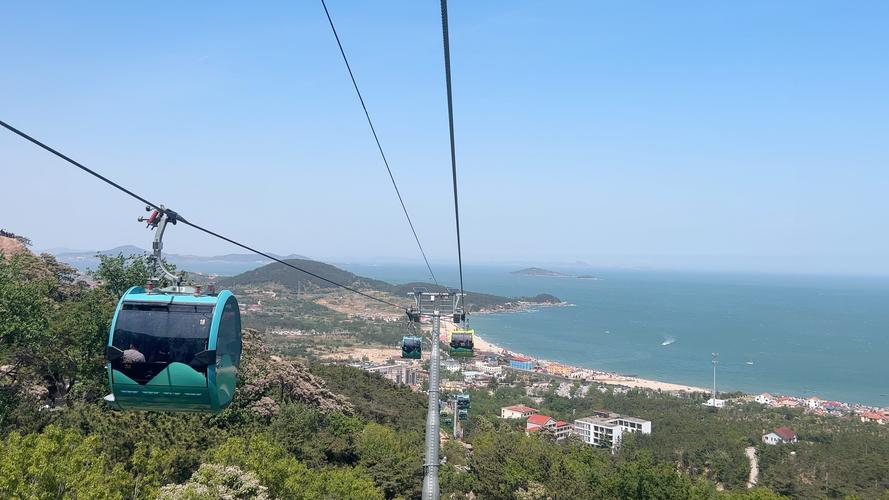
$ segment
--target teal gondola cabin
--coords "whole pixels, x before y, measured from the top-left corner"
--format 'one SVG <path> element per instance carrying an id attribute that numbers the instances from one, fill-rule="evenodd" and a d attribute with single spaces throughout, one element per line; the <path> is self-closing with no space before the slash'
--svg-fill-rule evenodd
<path id="1" fill-rule="evenodd" d="M 228 290 L 215 294 L 186 293 L 153 292 L 142 287 L 133 287 L 128 290 L 119 301 L 111 326 L 106 352 L 106 365 L 112 393 L 105 397 L 106 402 L 119 409 L 218 413 L 230 404 L 235 392 L 242 348 L 240 313 L 236 297 Z"/>

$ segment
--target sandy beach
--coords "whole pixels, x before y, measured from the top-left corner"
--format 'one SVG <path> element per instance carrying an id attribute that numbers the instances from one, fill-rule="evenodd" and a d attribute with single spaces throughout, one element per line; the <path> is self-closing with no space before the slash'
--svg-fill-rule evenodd
<path id="1" fill-rule="evenodd" d="M 673 383 L 655 380 L 626 376 L 615 373 L 579 368 L 578 366 L 578 371 L 584 371 L 593 374 L 592 379 L 587 379 L 599 383 L 611 385 L 618 385 L 633 388 L 638 388 L 670 392 L 674 391 L 707 393 L 709 389 L 693 386 Z M 476 334 L 474 337 L 475 348 L 478 350 L 495 352 L 499 353 L 505 349 L 493 343 L 486 341 L 481 337 Z M 527 356 L 545 364 L 552 362 L 548 360 L 538 359 L 531 356 Z"/>

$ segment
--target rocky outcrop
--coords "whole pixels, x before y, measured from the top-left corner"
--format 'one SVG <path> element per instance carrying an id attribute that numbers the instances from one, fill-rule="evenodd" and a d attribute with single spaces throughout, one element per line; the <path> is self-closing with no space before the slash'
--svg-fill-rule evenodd
<path id="1" fill-rule="evenodd" d="M 325 387 L 323 381 L 309 372 L 308 368 L 298 362 L 286 360 L 272 355 L 258 331 L 251 329 L 243 329 L 243 350 L 241 368 L 239 372 L 240 382 L 234 404 L 262 417 L 271 417 L 278 412 L 278 403 L 282 401 L 298 401 L 317 408 L 324 413 L 338 411 L 350 414 L 354 412 L 353 406 L 343 397 L 332 392 Z"/>
<path id="2" fill-rule="evenodd" d="M 0 252 L 8 259 L 15 255 L 22 253 L 29 253 L 29 251 L 23 242 L 13 237 L 0 236 Z"/>

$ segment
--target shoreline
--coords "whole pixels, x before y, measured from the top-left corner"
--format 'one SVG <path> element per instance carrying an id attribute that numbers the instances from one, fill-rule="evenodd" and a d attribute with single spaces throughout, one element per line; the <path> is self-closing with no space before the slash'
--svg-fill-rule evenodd
<path id="1" fill-rule="evenodd" d="M 543 367 L 543 373 L 547 375 L 596 383 L 665 392 L 681 392 L 707 395 L 711 394 L 711 389 L 630 375 L 625 375 L 614 372 L 581 367 L 513 351 L 486 340 L 476 334 L 474 337 L 476 349 L 511 356 L 516 356 L 528 359 L 536 365 Z M 766 391 L 758 395 L 743 391 L 729 391 L 745 395 L 741 399 L 748 401 L 756 401 L 773 408 L 799 408 L 821 414 L 866 416 L 873 411 L 885 413 L 889 419 L 889 407 L 884 408 L 862 403 L 823 400 L 815 396 L 809 398 L 792 395 L 773 395 Z M 549 367 L 554 367 L 559 373 L 548 371 Z M 515 369 L 535 374 L 534 370 Z M 575 379 L 569 374 L 583 374 Z M 763 397 L 767 397 L 767 400 L 759 401 Z M 565 377 L 566 372 L 570 375 Z"/>
<path id="2" fill-rule="evenodd" d="M 557 367 L 570 379 L 570 373 L 582 373 L 582 379 L 592 382 L 633 388 L 648 389 L 666 392 L 709 393 L 708 389 L 694 386 L 632 376 L 606 371 L 574 366 L 512 351 L 492 342 L 486 340 L 478 334 L 473 335 L 475 351 L 488 352 L 499 354 L 516 355 L 526 357 L 541 365 Z M 442 332 L 439 340 L 447 342 L 447 334 L 459 327 L 450 321 L 441 320 Z M 545 373 L 549 375 L 564 376 L 556 373 Z"/>
<path id="3" fill-rule="evenodd" d="M 538 370 L 516 370 L 555 376 L 570 380 L 582 380 L 593 383 L 672 393 L 680 392 L 684 393 L 710 395 L 711 389 L 703 387 L 643 377 L 594 368 L 573 365 L 507 349 L 476 334 L 474 337 L 476 350 L 497 355 L 524 357 L 533 362 Z M 882 407 L 860 402 L 846 402 L 794 395 L 785 395 L 773 396 L 766 391 L 758 394 L 743 390 L 723 391 L 723 393 L 739 393 L 744 395 L 740 399 L 751 401 L 768 400 L 767 406 L 776 407 L 805 408 L 809 411 L 848 414 L 867 414 L 870 410 L 884 411 L 889 419 L 889 406 Z M 346 359 L 351 353 L 381 363 L 386 359 L 397 359 L 399 353 L 397 348 L 374 346 L 376 347 L 354 348 L 322 356 L 328 360 Z M 572 303 L 565 301 L 554 303 L 522 302 L 509 303 L 509 306 L 475 311 L 474 315 L 508 314 L 526 312 L 555 307 L 574 307 Z M 441 320 L 442 335 L 440 341 L 447 342 L 447 333 L 459 327 L 446 319 Z M 428 332 L 430 326 L 427 322 L 422 328 Z M 354 314 L 350 309 L 341 311 Z"/>
<path id="4" fill-rule="evenodd" d="M 555 365 L 561 370 L 563 366 L 569 369 L 571 373 L 580 373 L 584 375 L 583 379 L 591 382 L 635 388 L 655 390 L 665 392 L 680 392 L 709 394 L 709 390 L 701 387 L 633 376 L 620 374 L 615 372 L 594 369 L 575 366 L 512 351 L 487 340 L 475 333 L 474 338 L 475 346 L 478 350 L 526 357 L 539 364 L 546 366 Z M 555 373 L 546 373 L 550 375 L 561 376 Z"/>

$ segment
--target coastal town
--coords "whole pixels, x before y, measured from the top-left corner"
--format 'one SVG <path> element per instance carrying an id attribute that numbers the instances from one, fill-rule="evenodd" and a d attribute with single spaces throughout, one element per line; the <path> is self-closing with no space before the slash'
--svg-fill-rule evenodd
<path id="1" fill-rule="evenodd" d="M 552 389 L 556 395 L 569 398 L 584 397 L 590 390 L 621 395 L 633 390 L 664 393 L 677 397 L 710 397 L 701 404 L 716 408 L 754 403 L 770 408 L 798 409 L 805 414 L 860 420 L 864 423 L 889 424 L 889 408 L 810 397 L 776 395 L 766 392 L 754 395 L 735 392 L 714 398 L 710 389 L 641 378 L 607 371 L 595 370 L 537 358 L 500 347 L 475 335 L 475 355 L 471 358 L 447 359 L 441 364 L 446 377 L 441 384 L 444 391 L 459 392 L 474 389 L 485 389 L 508 381 L 515 386 L 521 386 L 532 400 L 541 401 L 543 394 Z M 570 423 L 553 419 L 526 405 L 501 408 L 501 418 L 526 418 L 528 432 L 545 431 L 560 440 L 574 433 L 584 441 L 590 436 L 588 426 L 594 425 L 609 429 L 617 438 L 610 442 L 619 447 L 619 429 L 625 432 L 639 431 L 645 434 L 653 432 L 650 421 L 610 413 L 606 410 Z M 367 358 L 368 349 L 358 348 L 331 355 L 330 361 L 349 364 L 367 371 L 376 373 L 393 382 L 408 385 L 420 392 L 429 373 L 424 369 L 424 360 L 401 360 L 395 347 L 373 349 L 374 359 Z M 763 435 L 763 442 L 770 444 L 792 442 L 796 439 L 788 430 L 776 431 Z M 447 332 L 456 328 L 452 323 L 442 321 L 442 326 Z M 443 333 L 439 340 L 446 343 L 447 333 Z M 613 422 L 605 425 L 603 418 Z M 599 441 L 589 442 L 598 445 Z"/>

